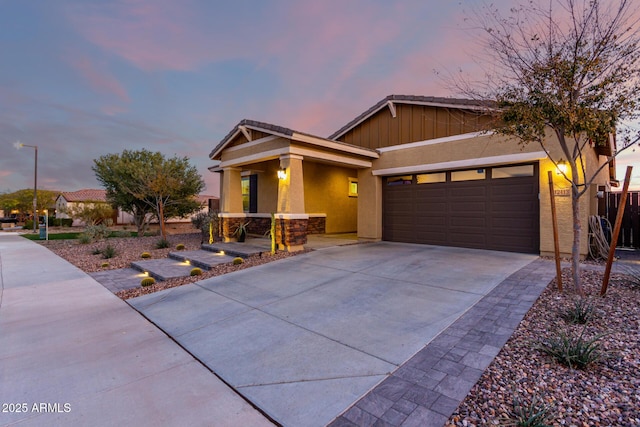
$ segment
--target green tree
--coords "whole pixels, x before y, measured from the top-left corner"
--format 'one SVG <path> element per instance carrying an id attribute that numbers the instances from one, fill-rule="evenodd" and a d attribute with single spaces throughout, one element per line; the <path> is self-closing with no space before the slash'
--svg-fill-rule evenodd
<path id="1" fill-rule="evenodd" d="M 584 155 L 591 145 L 609 146 L 619 124 L 638 118 L 640 87 L 638 17 L 629 0 L 605 1 L 552 0 L 539 7 L 534 1 L 510 9 L 506 16 L 490 6 L 476 14 L 475 20 L 484 37 L 486 58 L 493 69 L 487 71 L 487 79 L 481 86 L 477 83 L 466 84 L 463 90 L 498 107 L 490 111 L 496 116 L 495 129 L 499 134 L 512 136 L 524 144 L 535 143 L 541 146 L 556 165 L 562 158 L 568 161 L 570 173 L 563 175 L 571 186 L 573 227 L 572 266 L 573 281 L 578 293 L 583 294 L 579 273 L 579 249 L 582 233 L 579 215 L 579 200 L 586 192 L 606 163 L 594 173 L 587 174 Z M 639 140 L 629 129 L 624 134 L 618 130 L 620 137 L 617 153 L 614 142 L 609 162 L 621 151 Z M 549 132 L 556 135 L 563 155 L 555 157 L 546 149 L 545 140 Z"/>
<path id="2" fill-rule="evenodd" d="M 125 150 L 121 155 L 108 155 L 94 161 L 94 171 L 107 190 L 107 198 L 115 204 L 116 200 L 115 193 L 122 199 L 148 212 L 153 212 L 160 224 L 162 237 L 166 239 L 165 218 L 173 216 L 185 217 L 201 208 L 196 197 L 204 188 L 204 183 L 196 168 L 190 165 L 188 158 L 175 156 L 168 159 L 158 152 L 151 152 L 145 149 L 138 151 Z M 107 177 L 104 171 L 123 172 L 121 173 L 109 173 Z M 114 189 L 114 196 L 112 200 L 110 188 Z"/>
<path id="3" fill-rule="evenodd" d="M 95 201 L 85 201 L 85 202 L 77 204 L 66 209 L 66 213 L 72 218 L 81 220 L 87 225 L 95 225 L 103 223 L 113 217 L 114 209 L 108 203 Z"/>
<path id="4" fill-rule="evenodd" d="M 12 211 L 18 211 L 19 218 L 22 220 L 32 214 L 33 206 L 33 189 L 23 189 L 10 193 L 0 194 L 0 206 L 7 216 Z M 47 190 L 37 190 L 37 208 L 41 215 L 45 209 L 52 209 L 55 205 L 55 200 L 59 192 Z"/>

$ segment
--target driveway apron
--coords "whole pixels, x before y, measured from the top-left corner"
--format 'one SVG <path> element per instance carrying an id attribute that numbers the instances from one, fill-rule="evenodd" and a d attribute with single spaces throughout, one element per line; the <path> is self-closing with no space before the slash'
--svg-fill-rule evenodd
<path id="1" fill-rule="evenodd" d="M 381 242 L 328 248 L 298 256 L 129 300 L 130 304 L 152 321 L 239 392 L 284 426 L 322 426 L 330 422 L 409 359 L 507 277 L 538 258 L 532 255 L 434 246 Z"/>

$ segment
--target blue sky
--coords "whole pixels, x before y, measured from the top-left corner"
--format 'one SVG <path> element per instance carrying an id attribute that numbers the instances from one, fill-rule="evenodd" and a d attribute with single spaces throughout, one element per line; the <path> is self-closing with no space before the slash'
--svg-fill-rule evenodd
<path id="1" fill-rule="evenodd" d="M 207 169 L 209 151 L 243 118 L 264 121 L 325 137 L 388 94 L 456 96 L 441 76 L 458 69 L 472 70 L 473 38 L 463 28 L 473 1 L 449 2 L 430 0 L 379 1 L 375 0 L 271 1 L 267 0 L 203 1 L 186 0 L 34 1 L 0 0 L 0 192 L 33 187 L 33 149 L 14 150 L 13 142 L 39 146 L 38 187 L 66 191 L 100 187 L 91 169 L 92 160 L 104 154 L 146 148 L 167 155 L 188 156 L 207 182 L 206 194 L 218 194 L 217 180 Z M 637 166 L 634 175 L 640 179 L 640 150 L 618 161 L 621 180 L 628 160 Z M 511 6 L 511 1 L 499 0 L 493 4 Z"/>

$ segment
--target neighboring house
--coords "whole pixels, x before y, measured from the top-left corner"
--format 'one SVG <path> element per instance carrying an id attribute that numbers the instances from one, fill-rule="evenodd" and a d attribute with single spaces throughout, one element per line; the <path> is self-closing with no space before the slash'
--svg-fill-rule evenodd
<path id="1" fill-rule="evenodd" d="M 261 122 L 242 120 L 209 154 L 216 163 L 210 170 L 221 174 L 221 234 L 230 241 L 239 223 L 249 222 L 249 232 L 261 233 L 268 228 L 271 213 L 275 213 L 278 245 L 289 250 L 301 250 L 308 233 L 337 233 L 356 232 L 360 240 L 380 240 L 547 254 L 554 253 L 547 172 L 553 170 L 560 229 L 561 253 L 570 255 L 572 239 L 571 200 L 568 183 L 555 172 L 555 167 L 539 144 L 522 145 L 505 137 L 481 132 L 491 122 L 483 105 L 471 100 L 431 97 L 392 95 L 385 98 L 327 138 L 320 137 Z M 609 190 L 614 168 L 604 168 L 588 193 L 581 200 L 583 239 L 580 253 L 587 254 L 588 216 L 598 212 L 597 190 Z M 611 147 L 588 150 L 585 167 L 589 171 L 595 171 L 611 154 Z M 560 149 L 553 135 L 544 144 L 554 158 L 560 158 Z"/>
<path id="2" fill-rule="evenodd" d="M 70 216 L 65 213 L 77 206 L 89 203 L 107 203 L 106 195 L 106 191 L 101 189 L 83 189 L 73 192 L 64 192 L 59 195 L 56 200 L 56 209 L 58 218 L 69 218 Z M 199 195 L 197 197 L 203 208 L 194 214 L 201 212 L 208 212 L 209 210 L 218 211 L 219 207 L 219 200 L 217 197 L 208 195 Z M 114 214 L 113 220 L 115 225 L 126 225 L 134 223 L 133 216 L 119 209 Z M 191 218 L 168 218 L 166 222 L 168 223 L 189 222 Z M 73 226 L 84 226 L 85 224 L 79 220 L 74 220 Z"/>

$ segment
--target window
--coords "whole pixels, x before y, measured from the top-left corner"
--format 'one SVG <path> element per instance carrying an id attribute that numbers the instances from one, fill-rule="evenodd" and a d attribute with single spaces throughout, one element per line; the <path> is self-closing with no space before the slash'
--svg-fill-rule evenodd
<path id="1" fill-rule="evenodd" d="M 416 176 L 417 180 L 417 184 L 421 184 L 438 183 L 446 182 L 446 172 L 438 172 L 436 173 L 419 174 Z"/>
<path id="2" fill-rule="evenodd" d="M 473 170 L 455 171 L 451 172 L 451 181 L 462 181 L 481 180 L 485 179 L 486 174 L 485 169 L 475 169 Z"/>
<path id="3" fill-rule="evenodd" d="M 355 178 L 348 178 L 348 196 L 351 197 L 357 197 L 358 195 L 358 180 Z"/>
<path id="4" fill-rule="evenodd" d="M 523 177 L 527 177 L 534 176 L 534 165 L 521 165 L 519 166 L 513 166 L 494 168 L 492 170 L 492 178 L 495 179 L 506 178 Z"/>
<path id="5" fill-rule="evenodd" d="M 250 193 L 250 177 L 244 177 L 241 179 L 242 189 L 242 197 L 243 209 L 244 213 L 249 211 Z"/>
<path id="6" fill-rule="evenodd" d="M 257 175 L 253 174 L 253 175 L 246 176 L 241 178 L 243 211 L 251 213 L 257 213 Z"/>
<path id="7" fill-rule="evenodd" d="M 389 186 L 402 185 L 408 185 L 412 184 L 413 176 L 411 175 L 405 175 L 407 176 L 403 176 L 389 177 L 387 179 L 387 185 Z"/>

